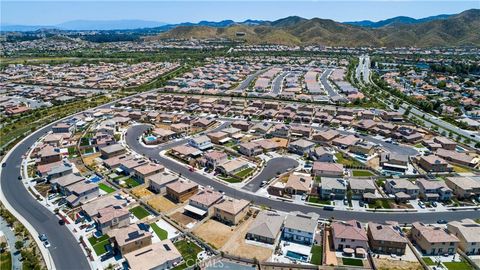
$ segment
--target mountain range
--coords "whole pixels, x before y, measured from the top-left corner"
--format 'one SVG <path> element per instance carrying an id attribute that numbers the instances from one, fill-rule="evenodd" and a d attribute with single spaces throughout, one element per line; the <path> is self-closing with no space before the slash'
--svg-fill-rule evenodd
<path id="1" fill-rule="evenodd" d="M 340 23 L 332 20 L 316 18 L 310 19 L 293 16 L 270 22 L 265 21 L 255 25 L 249 25 L 241 23 L 232 24 L 225 27 L 217 27 L 197 25 L 192 26 L 182 25 L 173 28 L 154 37 L 147 37 L 147 39 L 187 39 L 194 38 L 201 39 L 214 38 L 241 39 L 251 44 L 315 45 L 336 46 L 371 46 L 378 47 L 385 46 L 389 47 L 408 46 L 424 47 L 445 46 L 480 46 L 480 9 L 471 9 L 455 15 L 444 15 L 417 20 L 405 17 L 397 17 L 390 20 L 375 23 L 361 22 Z"/>

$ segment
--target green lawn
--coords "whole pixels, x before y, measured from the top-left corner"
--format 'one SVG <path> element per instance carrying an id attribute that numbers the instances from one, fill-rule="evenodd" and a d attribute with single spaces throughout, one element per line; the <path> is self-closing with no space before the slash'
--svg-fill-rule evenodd
<path id="1" fill-rule="evenodd" d="M 366 170 L 353 170 L 352 173 L 353 176 L 356 177 L 363 177 L 371 176 L 375 175 L 371 172 Z"/>
<path id="2" fill-rule="evenodd" d="M 4 252 L 0 254 L 0 270 L 11 270 L 12 268 L 12 260 L 10 252 Z"/>
<path id="3" fill-rule="evenodd" d="M 186 240 L 182 240 L 175 243 L 174 244 L 175 246 L 181 254 L 185 262 L 188 261 L 193 262 L 191 261 L 196 261 L 198 253 L 199 253 L 203 250 L 193 242 L 187 242 Z M 187 265 L 184 263 L 173 268 L 174 270 L 178 270 L 187 268 Z"/>
<path id="4" fill-rule="evenodd" d="M 241 177 L 239 178 L 245 179 L 247 177 L 253 172 L 254 168 L 249 168 L 245 169 L 237 173 L 236 176 Z"/>
<path id="5" fill-rule="evenodd" d="M 322 250 L 322 246 L 317 245 L 313 245 L 311 251 L 312 255 L 311 260 L 311 264 L 318 265 L 322 265 L 322 261 L 323 255 Z"/>
<path id="6" fill-rule="evenodd" d="M 106 251 L 105 246 L 110 244 L 109 237 L 108 235 L 102 235 L 101 237 L 97 238 L 96 238 L 93 236 L 88 239 L 88 240 L 93 247 L 94 250 L 98 257 L 99 256 L 103 254 L 107 252 Z"/>
<path id="7" fill-rule="evenodd" d="M 467 167 L 457 165 L 453 164 L 452 165 L 454 172 L 461 173 L 469 173 L 473 171 Z"/>
<path id="8" fill-rule="evenodd" d="M 99 183 L 98 185 L 100 189 L 108 193 L 111 193 L 115 191 L 115 189 L 103 183 Z"/>
<path id="9" fill-rule="evenodd" d="M 436 264 L 431 258 L 427 257 L 422 257 L 422 258 L 426 264 L 430 266 L 431 265 L 436 265 Z"/>
<path id="10" fill-rule="evenodd" d="M 151 226 L 153 230 L 161 240 L 164 240 L 168 238 L 168 232 L 161 228 L 155 223 L 153 223 L 149 225 Z"/>
<path id="11" fill-rule="evenodd" d="M 227 182 L 232 183 L 238 183 L 242 182 L 242 180 L 237 178 L 231 177 L 227 177 L 219 176 L 219 178 Z"/>
<path id="12" fill-rule="evenodd" d="M 413 146 L 416 148 L 424 148 L 425 146 L 420 143 L 418 143 Z"/>
<path id="13" fill-rule="evenodd" d="M 391 209 L 391 207 L 388 201 L 389 200 L 376 200 L 372 203 L 369 203 L 368 206 L 373 209 L 376 208 Z"/>
<path id="14" fill-rule="evenodd" d="M 459 262 L 446 262 L 442 263 L 448 268 L 446 269 L 453 270 L 466 270 L 473 269 L 469 264 L 463 261 Z"/>
<path id="15" fill-rule="evenodd" d="M 349 258 L 342 258 L 343 264 L 343 265 L 354 266 L 363 266 L 363 261 L 359 259 Z"/>
<path id="16" fill-rule="evenodd" d="M 313 203 L 329 205 L 331 205 L 331 201 L 327 200 L 319 199 L 321 198 L 317 197 L 309 196 L 308 201 L 308 202 Z"/>
<path id="17" fill-rule="evenodd" d="M 123 179 L 123 180 L 129 188 L 132 188 L 140 185 L 141 184 L 134 179 L 130 177 L 126 179 Z"/>
<path id="18" fill-rule="evenodd" d="M 364 166 L 361 162 L 353 158 L 348 156 L 344 157 L 342 153 L 336 153 L 335 156 L 337 158 L 337 162 L 346 166 L 356 166 L 361 167 L 359 166 Z"/>
<path id="19" fill-rule="evenodd" d="M 77 150 L 76 147 L 70 147 L 69 146 L 68 151 L 69 156 L 72 156 L 77 154 Z"/>
<path id="20" fill-rule="evenodd" d="M 108 240 L 109 238 L 109 236 L 105 234 L 105 235 L 100 236 L 102 237 L 97 238 L 93 236 L 89 238 L 88 239 L 89 242 L 92 246 L 96 244 L 105 240 Z"/>
<path id="21" fill-rule="evenodd" d="M 150 215 L 150 214 L 146 209 L 141 206 L 137 206 L 129 210 L 133 215 L 139 219 L 142 219 Z"/>

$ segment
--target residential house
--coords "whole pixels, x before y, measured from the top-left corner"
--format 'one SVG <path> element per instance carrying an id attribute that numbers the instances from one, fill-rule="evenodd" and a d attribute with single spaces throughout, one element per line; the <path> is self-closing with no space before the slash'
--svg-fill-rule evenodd
<path id="1" fill-rule="evenodd" d="M 208 214 L 208 215 L 213 213 L 213 209 L 212 206 L 216 203 L 222 199 L 223 195 L 220 193 L 211 189 L 204 189 L 199 192 L 193 196 L 189 199 L 189 204 L 184 207 L 185 210 L 201 217 L 203 217 Z"/>
<path id="2" fill-rule="evenodd" d="M 142 229 L 136 224 L 133 224 L 128 226 L 111 230 L 109 232 L 110 240 L 113 245 L 114 249 L 118 250 L 122 255 L 129 253 L 152 244 L 152 234 L 149 232 Z"/>
<path id="3" fill-rule="evenodd" d="M 412 199 L 416 199 L 418 197 L 420 190 L 420 188 L 409 180 L 399 178 L 401 179 L 389 179 L 385 181 L 385 191 L 390 194 L 394 195 L 396 200 L 399 201 L 403 201 Z"/>
<path id="4" fill-rule="evenodd" d="M 480 255 L 480 224 L 471 219 L 464 219 L 460 221 L 452 221 L 447 224 L 447 230 L 452 234 L 456 236 L 459 240 L 459 247 L 465 254 L 470 255 Z"/>
<path id="5" fill-rule="evenodd" d="M 312 168 L 313 174 L 313 175 L 317 177 L 319 176 L 324 177 L 324 176 L 329 177 L 343 177 L 344 173 L 344 169 L 342 164 L 327 162 L 325 162 L 315 161 Z"/>
<path id="6" fill-rule="evenodd" d="M 165 194 L 167 185 L 172 183 L 178 180 L 179 178 L 178 176 L 165 172 L 162 172 L 146 177 L 146 181 L 148 184 L 148 189 L 156 193 Z"/>
<path id="7" fill-rule="evenodd" d="M 246 235 L 246 239 L 260 242 L 276 246 L 284 221 L 285 217 L 275 212 L 261 211 L 254 220 L 251 224 L 248 230 Z"/>
<path id="8" fill-rule="evenodd" d="M 306 174 L 296 173 L 292 173 L 288 178 L 287 183 L 286 181 L 285 189 L 286 193 L 290 194 L 291 195 L 306 195 L 311 192 L 311 191 L 313 184 L 313 179 L 310 175 Z"/>
<path id="9" fill-rule="evenodd" d="M 164 270 L 171 269 L 178 265 L 182 262 L 182 256 L 175 246 L 171 241 L 167 239 L 144 247 L 129 253 L 124 256 L 128 264 L 130 269 L 141 270 Z"/>
<path id="10" fill-rule="evenodd" d="M 434 180 L 420 179 L 416 179 L 416 183 L 420 190 L 420 197 L 426 200 L 431 201 L 449 201 L 453 195 L 453 191 L 448 187 L 444 181 Z"/>
<path id="11" fill-rule="evenodd" d="M 341 135 L 340 134 L 338 131 L 332 129 L 328 129 L 330 130 L 320 132 L 313 134 L 313 136 L 312 137 L 314 141 L 323 142 L 327 143 L 332 141 L 334 139 Z"/>
<path id="12" fill-rule="evenodd" d="M 118 144 L 113 144 L 104 147 L 100 149 L 101 155 L 101 156 L 103 159 L 107 159 L 124 154 L 125 152 L 126 154 L 126 150 L 122 145 Z"/>
<path id="13" fill-rule="evenodd" d="M 449 150 L 455 150 L 457 146 L 457 143 L 447 138 L 439 136 L 436 136 L 433 138 L 434 142 L 435 142 L 441 145 L 442 149 Z"/>
<path id="14" fill-rule="evenodd" d="M 239 145 L 239 149 L 238 151 L 242 154 L 251 157 L 251 156 L 255 156 L 260 154 L 264 152 L 263 151 L 262 147 L 258 143 L 252 142 L 245 142 L 247 143 L 242 143 Z"/>
<path id="15" fill-rule="evenodd" d="M 166 185 L 166 192 L 168 197 L 173 201 L 177 203 L 182 203 L 186 201 L 192 196 L 197 193 L 198 189 L 198 185 L 196 183 L 189 181 L 179 180 L 172 183 Z"/>
<path id="16" fill-rule="evenodd" d="M 476 177 L 447 177 L 445 180 L 446 185 L 451 189 L 452 189 L 457 198 L 462 199 L 469 199 L 475 196 L 480 196 L 480 180 Z"/>
<path id="17" fill-rule="evenodd" d="M 220 131 L 216 131 L 218 132 L 212 132 L 207 134 L 207 135 L 210 139 L 212 143 L 217 144 L 223 144 L 227 142 L 231 139 L 228 135 L 228 133 Z"/>
<path id="18" fill-rule="evenodd" d="M 374 252 L 382 254 L 395 254 L 399 256 L 404 255 L 406 248 L 407 244 L 407 240 L 404 235 L 399 226 L 395 226 L 390 224 L 382 224 L 370 222 L 368 224 L 367 234 L 368 236 L 370 249 Z"/>
<path id="19" fill-rule="evenodd" d="M 209 137 L 205 135 L 201 135 L 203 136 L 196 137 L 188 140 L 188 144 L 200 150 L 204 151 L 213 147 L 213 145 Z"/>
<path id="20" fill-rule="evenodd" d="M 203 157 L 205 158 L 207 167 L 215 168 L 221 164 L 222 164 L 228 161 L 228 156 L 226 153 L 219 151 L 214 150 L 205 154 Z"/>
<path id="21" fill-rule="evenodd" d="M 153 175 L 157 174 L 161 172 L 165 169 L 163 165 L 158 164 L 150 162 L 148 162 L 144 164 L 133 168 L 133 172 L 136 179 L 137 179 L 142 183 L 144 183 L 146 178 Z"/>
<path id="22" fill-rule="evenodd" d="M 333 153 L 326 148 L 321 146 L 318 146 L 320 147 L 316 147 L 311 153 L 310 151 L 310 158 L 311 158 L 316 161 L 323 162 L 334 162 L 334 157 Z"/>
<path id="23" fill-rule="evenodd" d="M 295 153 L 299 155 L 308 155 L 313 149 L 315 145 L 316 144 L 312 142 L 304 139 L 300 139 L 292 142 L 290 142 L 288 147 L 289 151 Z"/>
<path id="24" fill-rule="evenodd" d="M 345 251 L 346 248 L 354 249 L 355 253 L 361 256 L 368 248 L 368 238 L 364 228 L 360 222 L 356 220 L 351 220 L 347 221 L 334 221 L 331 227 L 333 243 L 334 249 L 338 251 Z"/>
<path id="25" fill-rule="evenodd" d="M 98 209 L 98 214 L 93 218 L 96 224 L 98 230 L 102 232 L 103 234 L 107 234 L 110 230 L 127 226 L 130 224 L 130 212 L 125 207 L 119 206 L 115 206 L 111 205 L 101 209 Z"/>
<path id="26" fill-rule="evenodd" d="M 244 219 L 244 218 L 248 212 L 250 202 L 246 200 L 240 199 L 241 200 L 236 199 L 228 198 L 214 205 L 214 217 L 224 223 L 228 225 L 237 225 L 240 221 Z"/>
<path id="27" fill-rule="evenodd" d="M 374 180 L 366 179 L 350 179 L 349 182 L 349 186 L 352 193 L 352 199 L 364 199 L 364 194 L 371 194 L 375 195 L 376 193 L 376 187 L 373 181 Z"/>
<path id="28" fill-rule="evenodd" d="M 427 156 L 422 156 L 420 157 L 418 162 L 419 166 L 427 172 L 431 172 L 435 173 L 442 172 L 447 172 L 452 171 L 452 167 L 448 164 L 448 162 L 441 158 L 437 156 L 433 155 L 429 155 Z"/>
<path id="29" fill-rule="evenodd" d="M 304 214 L 300 212 L 291 212 L 286 218 L 283 230 L 282 238 L 287 241 L 289 241 L 305 245 L 312 245 L 315 241 L 315 235 L 318 222 L 319 215 L 315 213 Z"/>
<path id="30" fill-rule="evenodd" d="M 69 195 L 65 199 L 69 205 L 74 207 L 96 198 L 99 196 L 99 188 L 97 184 L 93 183 L 88 183 L 79 182 L 68 186 L 64 189 L 67 191 L 65 195 Z"/>
<path id="31" fill-rule="evenodd" d="M 456 236 L 448 232 L 443 228 L 435 226 L 427 225 L 417 222 L 412 223 L 411 234 L 413 244 L 419 247 L 420 251 L 425 255 L 442 255 L 447 254 L 451 255 L 456 253 L 460 241 Z"/>
<path id="32" fill-rule="evenodd" d="M 230 160 L 223 163 L 218 166 L 217 169 L 219 171 L 223 174 L 232 176 L 243 170 L 247 169 L 249 167 L 249 163 L 243 160 L 237 158 L 237 159 Z"/>
<path id="33" fill-rule="evenodd" d="M 345 199 L 347 188 L 347 181 L 341 178 L 322 177 L 321 179 L 321 183 L 319 185 L 319 196 L 323 199 L 333 200 L 334 199 L 338 199 L 340 200 Z"/>
<path id="34" fill-rule="evenodd" d="M 406 155 L 396 154 L 388 152 L 382 152 L 380 155 L 380 166 L 385 170 L 394 171 L 405 172 L 408 168 L 408 162 L 409 158 L 408 155 Z"/>

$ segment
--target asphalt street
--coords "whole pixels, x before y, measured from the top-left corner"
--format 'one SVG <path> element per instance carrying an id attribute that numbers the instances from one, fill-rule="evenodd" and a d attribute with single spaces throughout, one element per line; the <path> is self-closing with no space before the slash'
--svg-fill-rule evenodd
<path id="1" fill-rule="evenodd" d="M 210 186 L 217 190 L 221 190 L 227 195 L 235 198 L 248 200 L 255 204 L 272 208 L 273 209 L 286 212 L 301 211 L 305 213 L 312 212 L 318 213 L 323 218 L 328 218 L 332 217 L 341 220 L 345 220 L 356 219 L 363 222 L 373 221 L 375 222 L 396 221 L 402 224 L 418 221 L 426 223 L 434 223 L 438 220 L 443 219 L 448 221 L 453 220 L 458 220 L 466 218 L 471 218 L 475 219 L 480 217 L 480 211 L 469 210 L 442 212 L 395 212 L 391 213 L 385 212 L 358 212 L 341 210 L 329 211 L 319 207 L 292 203 L 257 195 L 242 189 L 237 189 L 198 173 L 190 171 L 186 166 L 161 156 L 160 151 L 165 149 L 165 146 L 153 148 L 146 147 L 140 144 L 138 139 L 147 127 L 140 125 L 129 127 L 126 138 L 126 142 L 132 150 L 149 158 L 156 159 L 167 168 L 203 186 Z"/>
<path id="2" fill-rule="evenodd" d="M 297 167 L 300 164 L 296 160 L 286 157 L 278 157 L 269 160 L 266 164 L 262 171 L 243 187 L 243 189 L 253 192 L 257 191 L 261 188 L 260 184 L 264 181 L 269 181 L 279 174 L 281 174 L 290 170 Z"/>
<path id="3" fill-rule="evenodd" d="M 273 80 L 272 85 L 272 93 L 276 95 L 278 95 L 280 94 L 282 90 L 283 82 L 285 78 L 289 73 L 290 72 L 283 72 Z"/>
<path id="4" fill-rule="evenodd" d="M 253 74 L 247 76 L 245 80 L 242 81 L 239 86 L 232 91 L 236 92 L 242 92 L 247 89 L 250 84 L 255 78 L 267 70 L 265 69 L 257 71 Z"/>
<path id="5" fill-rule="evenodd" d="M 31 136 L 17 146 L 5 162 L 7 166 L 2 169 L 0 182 L 2 190 L 6 198 L 15 209 L 19 213 L 32 225 L 39 234 L 45 233 L 51 245 L 49 249 L 56 269 L 90 269 L 90 266 L 77 240 L 69 230 L 64 226 L 59 225 L 57 217 L 34 199 L 29 193 L 21 181 L 17 179 L 20 174 L 20 165 L 23 159 L 23 156 L 29 149 L 42 135 L 50 130 L 53 123 L 40 129 Z"/>

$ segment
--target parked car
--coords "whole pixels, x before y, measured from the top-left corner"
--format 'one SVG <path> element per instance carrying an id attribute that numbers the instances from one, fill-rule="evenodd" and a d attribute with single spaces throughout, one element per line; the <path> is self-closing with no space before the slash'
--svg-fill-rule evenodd
<path id="1" fill-rule="evenodd" d="M 47 241 L 47 235 L 45 234 L 40 234 L 39 237 L 40 240 L 43 241 Z"/>
<path id="2" fill-rule="evenodd" d="M 43 240 L 43 244 L 46 248 L 50 248 L 51 246 L 51 245 L 48 240 L 44 241 Z"/>
<path id="3" fill-rule="evenodd" d="M 443 219 L 441 219 L 436 222 L 439 224 L 446 224 L 449 222 Z"/>
<path id="4" fill-rule="evenodd" d="M 6 163 L 4 163 L 6 162 L 2 163 L 2 167 L 6 167 Z"/>

